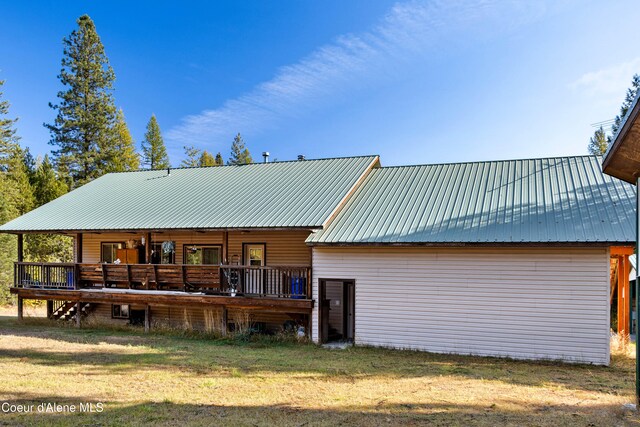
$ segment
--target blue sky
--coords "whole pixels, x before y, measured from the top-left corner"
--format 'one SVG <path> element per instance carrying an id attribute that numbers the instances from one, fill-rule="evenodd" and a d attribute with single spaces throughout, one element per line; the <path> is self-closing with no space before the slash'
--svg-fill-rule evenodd
<path id="1" fill-rule="evenodd" d="M 583 154 L 593 130 L 592 123 L 614 118 L 633 74 L 640 71 L 640 46 L 637 42 L 635 4 L 631 1 L 410 1 L 406 2 L 351 0 L 314 2 L 281 0 L 276 2 L 193 2 L 177 8 L 174 2 L 5 2 L 0 20 L 0 79 L 6 80 L 4 97 L 12 103 L 11 114 L 19 117 L 18 130 L 24 144 L 40 155 L 48 151 L 49 134 L 41 123 L 53 121 L 54 113 L 47 104 L 56 101 L 63 38 L 75 28 L 75 19 L 87 12 L 95 22 L 116 75 L 115 100 L 123 110 L 135 141 L 140 142 L 151 113 L 158 117 L 173 165 L 179 165 L 186 144 L 227 155 L 234 135 L 241 132 L 255 159 L 265 150 L 282 161 L 302 153 L 311 158 L 380 153 L 384 165 L 448 162 Z"/>

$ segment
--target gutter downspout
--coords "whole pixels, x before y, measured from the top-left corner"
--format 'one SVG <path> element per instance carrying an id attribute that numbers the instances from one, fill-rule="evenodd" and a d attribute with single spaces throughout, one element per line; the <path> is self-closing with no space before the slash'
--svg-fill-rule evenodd
<path id="1" fill-rule="evenodd" d="M 636 308 L 635 306 L 636 314 L 636 320 L 635 324 L 636 334 L 636 411 L 640 406 L 640 342 L 638 342 L 638 338 L 640 335 L 638 328 L 638 321 L 640 317 L 640 251 L 637 246 L 640 245 L 640 177 L 636 177 L 636 182 Z"/>

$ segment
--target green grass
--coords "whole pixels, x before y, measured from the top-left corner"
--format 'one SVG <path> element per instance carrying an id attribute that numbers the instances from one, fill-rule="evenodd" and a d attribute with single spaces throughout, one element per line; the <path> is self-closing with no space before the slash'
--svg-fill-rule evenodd
<path id="1" fill-rule="evenodd" d="M 0 425 L 91 425 L 110 426 L 154 424 L 171 425 L 367 425 L 528 425 L 551 426 L 576 425 L 636 425 L 636 414 L 622 410 L 622 404 L 633 401 L 634 362 L 629 351 L 618 351 L 610 367 L 529 362 L 356 347 L 348 350 L 327 350 L 313 345 L 261 339 L 244 341 L 214 340 L 197 334 L 189 335 L 161 332 L 146 334 L 137 329 L 75 328 L 42 320 L 28 319 L 21 323 L 10 317 L 0 317 L 0 401 L 26 405 L 53 402 L 63 404 L 104 403 L 103 413 L 62 413 L 0 414 Z"/>

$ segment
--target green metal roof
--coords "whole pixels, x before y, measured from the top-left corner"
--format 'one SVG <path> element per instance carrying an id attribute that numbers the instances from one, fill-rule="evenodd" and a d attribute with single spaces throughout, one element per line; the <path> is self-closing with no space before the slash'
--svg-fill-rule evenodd
<path id="1" fill-rule="evenodd" d="M 593 156 L 572 157 L 413 166 L 375 168 L 337 216 L 326 228 L 310 236 L 307 242 L 313 244 L 428 244 L 585 242 L 631 243 L 635 241 L 635 195 L 633 186 L 603 174 L 599 157 Z"/>
<path id="2" fill-rule="evenodd" d="M 167 170 L 145 171 L 107 174 L 53 201 L 1 226 L 0 232 L 123 230 L 262 228 L 317 228 L 322 226 L 369 168 L 380 161 L 377 156 L 357 157 L 251 164 L 247 165 L 200 168 L 182 168 Z"/>

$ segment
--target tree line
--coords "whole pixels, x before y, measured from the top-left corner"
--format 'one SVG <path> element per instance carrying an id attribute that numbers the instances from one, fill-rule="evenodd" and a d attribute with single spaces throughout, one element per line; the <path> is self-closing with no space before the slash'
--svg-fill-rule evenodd
<path id="1" fill-rule="evenodd" d="M 611 125 L 611 133 L 607 135 L 605 129 L 602 125 L 595 131 L 588 144 L 588 150 L 590 154 L 600 155 L 604 155 L 607 151 L 619 129 L 630 107 L 631 107 L 640 87 L 640 74 L 635 74 L 632 79 L 630 88 L 628 88 L 623 102 L 619 110 L 619 114 L 615 116 Z"/>
<path id="2" fill-rule="evenodd" d="M 116 108 L 114 93 L 115 73 L 109 62 L 94 23 L 89 16 L 83 15 L 77 21 L 77 28 L 63 39 L 63 54 L 59 76 L 62 88 L 57 94 L 57 101 L 48 105 L 57 113 L 53 123 L 43 124 L 50 132 L 51 155 L 34 158 L 28 147 L 22 148 L 16 126 L 18 118 L 11 118 L 9 102 L 3 98 L 4 81 L 0 80 L 0 224 L 9 221 L 107 173 L 138 170 L 142 165 L 152 169 L 165 169 L 171 165 L 160 127 L 154 113 L 150 117 L 139 152 L 128 128 L 123 110 Z M 40 235 L 30 234 L 25 236 L 24 254 L 27 261 L 44 262 L 70 262 L 73 256 L 73 243 L 70 237 L 59 235 Z M 17 258 L 17 240 L 15 236 L 0 233 L 0 303 L 10 302 L 8 290 L 13 281 L 13 263 Z M 219 151 L 216 155 L 187 145 L 181 166 L 190 167 L 220 166 L 225 163 Z M 231 153 L 227 163 L 233 165 L 254 162 L 242 138 L 238 132 L 231 145 Z"/>

